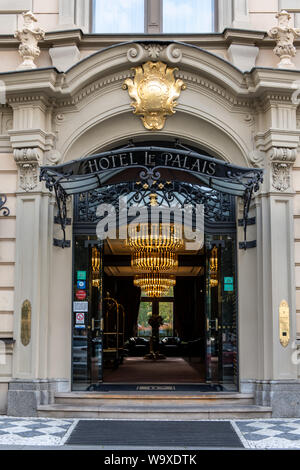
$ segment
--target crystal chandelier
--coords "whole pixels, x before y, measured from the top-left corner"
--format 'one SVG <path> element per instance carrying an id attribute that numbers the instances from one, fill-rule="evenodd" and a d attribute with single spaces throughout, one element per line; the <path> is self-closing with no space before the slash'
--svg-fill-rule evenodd
<path id="1" fill-rule="evenodd" d="M 134 284 L 139 287 L 150 297 L 160 297 L 165 295 L 171 287 L 175 285 L 176 281 L 175 276 L 160 273 L 176 269 L 178 265 L 177 255 L 176 251 L 184 247 L 184 241 L 182 238 L 182 228 L 181 224 L 159 222 L 152 223 L 146 222 L 140 222 L 137 226 L 129 226 L 126 244 L 132 252 L 131 265 L 135 271 L 146 273 L 135 275 Z M 157 194 L 150 194 L 150 206 L 157 206 Z"/>
<path id="2" fill-rule="evenodd" d="M 151 251 L 155 249 L 170 251 L 174 251 L 183 247 L 184 243 L 182 239 L 182 228 L 177 224 L 160 223 L 140 223 L 138 227 L 132 226 L 134 227 L 129 226 L 127 244 L 133 251 L 146 250 Z"/>
<path id="3" fill-rule="evenodd" d="M 145 273 L 147 274 L 142 274 L 135 276 L 134 283 L 137 287 L 139 287 L 144 290 L 148 297 L 160 297 L 166 295 L 169 289 L 175 285 L 176 280 L 174 275 L 170 275 L 154 273 Z"/>
<path id="4" fill-rule="evenodd" d="M 132 253 L 131 265 L 133 269 L 140 271 L 144 271 L 151 270 L 156 272 L 161 271 L 168 271 L 174 269 L 178 267 L 178 262 L 177 257 L 175 252 L 163 249 L 156 248 L 154 249 L 141 249 Z"/>

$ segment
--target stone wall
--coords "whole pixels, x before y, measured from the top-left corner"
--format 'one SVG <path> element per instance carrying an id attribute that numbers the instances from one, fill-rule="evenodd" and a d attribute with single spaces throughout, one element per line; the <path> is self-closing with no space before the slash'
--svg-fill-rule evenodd
<path id="1" fill-rule="evenodd" d="M 7 201 L 5 205 L 10 211 L 10 216 L 3 216 L 3 211 L 0 211 L 0 413 L 5 411 L 8 382 L 12 374 L 13 328 L 14 298 L 15 248 L 16 240 L 16 196 L 17 170 L 13 155 L 9 145 L 9 140 L 7 135 L 7 129 L 12 127 L 12 113 L 8 107 L 2 106 L 0 109 L 0 194 L 4 193 L 7 197 Z"/>
<path id="2" fill-rule="evenodd" d="M 0 28 L 1 34 L 12 34 L 17 29 L 22 26 L 22 12 L 30 10 L 33 11 L 39 21 L 40 27 L 47 31 L 51 30 L 57 26 L 59 13 L 59 0 L 1 0 L 0 5 Z"/>

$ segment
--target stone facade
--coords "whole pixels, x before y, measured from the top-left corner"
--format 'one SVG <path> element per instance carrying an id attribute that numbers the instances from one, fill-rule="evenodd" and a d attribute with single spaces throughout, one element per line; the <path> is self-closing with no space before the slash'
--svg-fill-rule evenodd
<path id="1" fill-rule="evenodd" d="M 34 415 L 37 403 L 51 402 L 54 389 L 70 387 L 71 367 L 71 348 L 70 313 L 71 285 L 72 259 L 72 252 L 54 247 L 52 241 L 58 228 L 53 225 L 54 199 L 39 180 L 40 164 L 54 164 L 86 156 L 98 150 L 125 143 L 132 137 L 166 140 L 180 135 L 183 140 L 207 149 L 213 154 L 233 164 L 265 168 L 265 181 L 262 189 L 253 200 L 251 212 L 258 222 L 249 228 L 249 239 L 257 239 L 257 248 L 238 252 L 239 294 L 240 391 L 254 389 L 258 404 L 272 404 L 275 416 L 298 416 L 300 367 L 291 358 L 297 349 L 296 338 L 300 331 L 300 109 L 294 93 L 300 80 L 300 38 L 293 34 L 291 61 L 294 69 L 278 68 L 278 58 L 273 51 L 278 44 L 278 36 L 267 33 L 278 24 L 275 15 L 283 8 L 291 15 L 290 24 L 295 31 L 300 25 L 300 9 L 296 0 L 226 0 L 228 9 L 219 8 L 218 33 L 206 34 L 147 36 L 148 43 L 136 35 L 107 36 L 90 34 L 90 13 L 86 7 L 92 3 L 78 0 L 11 0 L 0 2 L 0 84 L 5 89 L 5 99 L 0 99 L 0 193 L 6 193 L 10 216 L 0 216 L 0 338 L 5 349 L 5 364 L 0 363 L 0 411 L 7 411 L 7 391 L 10 387 L 8 413 Z M 133 77 L 131 68 L 148 60 L 161 60 L 178 69 L 174 75 L 188 86 L 178 100 L 177 113 L 167 120 L 164 129 L 150 133 L 130 109 L 130 97 L 122 89 L 122 82 Z M 41 31 L 36 45 L 40 53 L 30 55 L 37 68 L 21 69 L 22 60 L 18 51 L 22 36 L 15 37 L 14 32 L 23 28 L 23 13 L 31 10 Z M 291 317 L 291 341 L 287 348 L 282 348 L 278 336 L 278 305 L 283 298 L 289 302 Z M 20 340 L 20 311 L 24 299 L 30 299 L 32 306 L 32 332 L 30 344 L 24 348 Z M 16 408 L 21 396 L 24 401 L 26 409 Z M 238 238 L 242 241 L 242 228 L 238 228 Z M 293 405 L 285 405 L 292 396 Z"/>

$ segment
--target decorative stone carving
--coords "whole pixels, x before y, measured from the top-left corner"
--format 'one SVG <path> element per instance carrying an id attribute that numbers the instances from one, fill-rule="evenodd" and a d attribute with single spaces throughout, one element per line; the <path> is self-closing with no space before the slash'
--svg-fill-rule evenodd
<path id="1" fill-rule="evenodd" d="M 22 64 L 18 66 L 18 69 L 33 69 L 37 67 L 34 61 L 40 54 L 40 49 L 37 44 L 45 37 L 45 32 L 40 28 L 35 26 L 34 23 L 37 22 L 37 19 L 30 10 L 29 12 L 23 13 L 24 24 L 22 29 L 16 31 L 14 35 L 21 43 L 19 47 L 19 52 L 23 60 Z"/>
<path id="2" fill-rule="evenodd" d="M 45 152 L 45 161 L 47 165 L 55 165 L 59 163 L 61 159 L 61 154 L 58 150 L 54 149 Z"/>
<path id="3" fill-rule="evenodd" d="M 249 153 L 249 159 L 253 165 L 255 167 L 260 168 L 264 167 L 264 154 L 262 151 L 258 150 L 255 150 Z"/>
<path id="4" fill-rule="evenodd" d="M 164 127 L 166 116 L 174 114 L 175 112 L 174 108 L 177 104 L 176 99 L 180 96 L 181 90 L 187 88 L 182 79 L 175 79 L 174 74 L 175 68 L 171 68 L 161 62 L 147 62 L 141 66 L 133 68 L 135 75 L 134 79 L 127 78 L 124 82 L 122 87 L 125 91 L 127 88 L 130 96 L 134 101 L 130 104 L 134 109 L 134 114 L 140 115 L 145 128 L 151 130 L 159 130 Z"/>
<path id="5" fill-rule="evenodd" d="M 144 47 L 145 49 L 148 53 L 149 57 L 153 60 L 158 60 L 161 52 L 163 50 L 163 46 L 159 44 L 146 44 Z"/>
<path id="6" fill-rule="evenodd" d="M 286 191 L 290 186 L 290 167 L 291 166 L 286 163 L 282 163 L 276 162 L 272 164 L 272 184 L 273 188 L 279 191 Z"/>
<path id="7" fill-rule="evenodd" d="M 39 173 L 38 169 L 41 161 L 40 156 L 38 149 L 34 148 L 25 148 L 21 149 L 14 149 L 14 158 L 19 169 L 19 187 L 26 192 L 34 190 L 37 187 L 39 179 Z"/>
<path id="8" fill-rule="evenodd" d="M 281 148 L 274 147 L 270 156 L 272 163 L 272 185 L 275 190 L 281 191 L 285 191 L 290 188 L 291 178 L 291 168 L 296 159 L 297 153 L 297 149 Z"/>
<path id="9" fill-rule="evenodd" d="M 300 36 L 300 29 L 290 27 L 290 23 L 291 15 L 287 11 L 283 10 L 276 15 L 276 17 L 278 20 L 278 25 L 272 28 L 268 33 L 269 37 L 275 39 L 277 43 L 273 51 L 280 59 L 280 61 L 277 66 L 279 68 L 295 68 L 295 64 L 291 60 L 296 54 L 296 49 L 293 44 L 295 38 Z"/>
<path id="10" fill-rule="evenodd" d="M 146 60 L 146 54 L 144 48 L 139 44 L 134 44 L 127 52 L 127 58 L 129 62 L 134 63 L 142 62 L 142 61 Z"/>
<path id="11" fill-rule="evenodd" d="M 165 61 L 169 63 L 177 63 L 181 61 L 182 57 L 182 51 L 177 45 L 173 43 L 167 46 L 164 44 L 156 43 L 138 44 L 138 43 L 131 46 L 127 53 L 128 61 L 132 63 L 141 63 L 145 62 L 150 59 L 153 61 Z"/>

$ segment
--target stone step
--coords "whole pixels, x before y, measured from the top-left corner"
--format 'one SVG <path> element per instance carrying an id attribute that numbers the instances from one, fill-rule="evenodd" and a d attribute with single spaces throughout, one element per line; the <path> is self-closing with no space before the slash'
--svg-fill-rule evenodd
<path id="1" fill-rule="evenodd" d="M 38 417 L 69 418 L 74 417 L 78 418 L 118 419 L 147 419 L 170 420 L 226 419 L 235 419 L 270 418 L 272 413 L 272 408 L 253 405 L 217 405 L 211 406 L 203 405 L 185 406 L 187 405 L 173 406 L 162 406 L 158 404 L 151 406 L 133 405 L 113 406 L 105 405 L 101 406 L 54 404 L 52 405 L 40 405 L 38 408 Z"/>
<path id="2" fill-rule="evenodd" d="M 189 405 L 210 405 L 233 404 L 250 405 L 254 404 L 254 397 L 252 394 L 232 393 L 225 393 L 221 392 L 216 394 L 206 393 L 201 393 L 197 394 L 193 393 L 175 393 L 177 394 L 151 392 L 153 393 L 138 393 L 134 392 L 114 393 L 109 392 L 104 393 L 90 392 L 72 392 L 68 393 L 57 393 L 55 396 L 55 403 L 58 404 L 92 406 L 99 406 L 103 405 L 112 406 L 117 406 L 122 405 L 126 406 L 137 405 L 150 406 L 154 405 L 165 406 L 169 406 L 174 405 L 175 407 Z"/>

